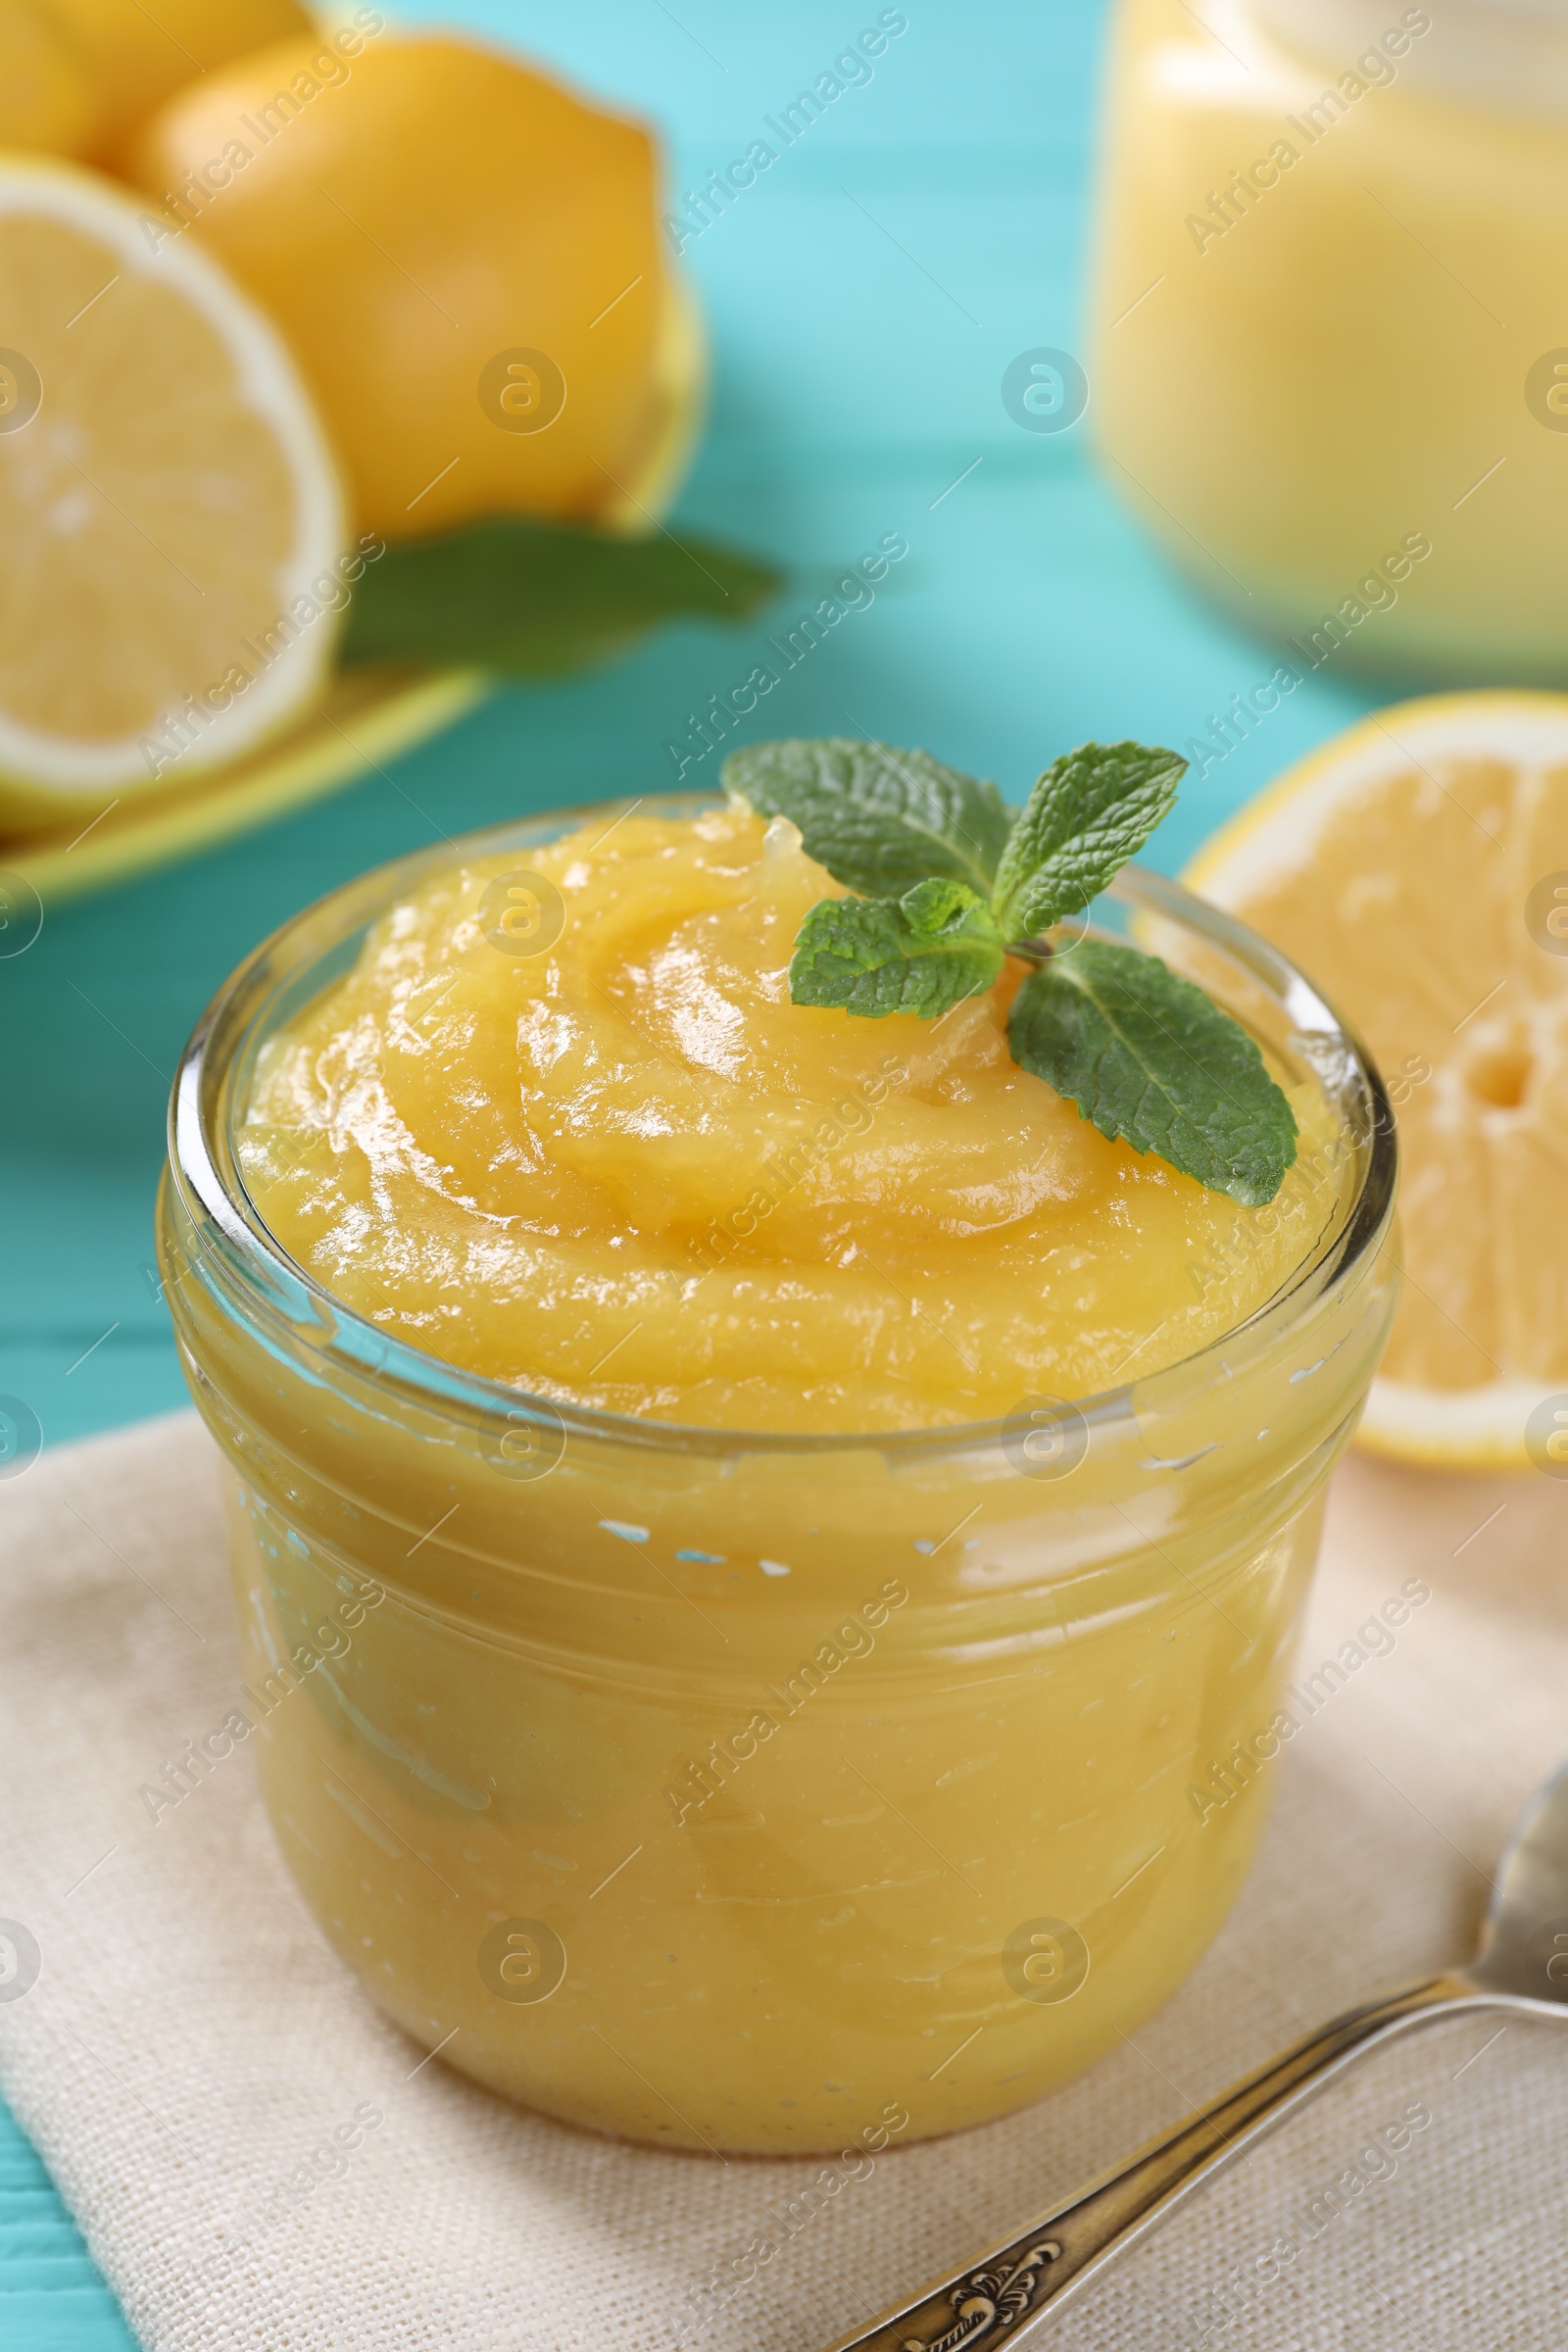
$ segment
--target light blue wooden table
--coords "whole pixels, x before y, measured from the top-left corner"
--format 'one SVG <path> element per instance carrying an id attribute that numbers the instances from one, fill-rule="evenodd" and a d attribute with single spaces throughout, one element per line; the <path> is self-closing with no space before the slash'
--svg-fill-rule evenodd
<path id="1" fill-rule="evenodd" d="M 868 733 L 930 749 L 1019 793 L 1055 751 L 1097 734 L 1182 743 L 1270 665 L 1264 650 L 1207 608 L 1162 564 L 1093 467 L 1084 427 L 1051 435 L 1019 428 L 1001 398 L 1007 364 L 1037 346 L 1081 349 L 1080 310 L 1102 20 L 1099 0 L 907 0 L 907 30 L 684 256 L 711 321 L 716 380 L 708 441 L 678 512 L 692 526 L 771 552 L 791 567 L 785 599 L 755 635 L 816 599 L 820 574 L 898 531 L 910 547 L 869 610 L 852 613 L 783 683 L 754 723 L 756 733 Z M 448 833 L 565 800 L 665 789 L 674 780 L 665 746 L 709 696 L 747 675 L 754 637 L 686 626 L 611 672 L 551 690 L 509 692 L 393 770 L 291 821 L 114 895 L 50 912 L 35 947 L 0 967 L 4 1118 L 0 1151 L 0 1391 L 25 1398 L 53 1444 L 183 1402 L 169 1326 L 147 1274 L 169 1073 L 202 1004 L 245 950 L 300 905 L 364 867 Z M 601 0 L 575 13 L 535 0 L 426 0 L 419 18 L 450 16 L 513 41 L 662 124 L 677 192 L 728 162 L 880 12 L 872 0 L 799 0 L 786 12 L 720 0 Z M 130 2337 L 34 2154 L 0 2109 L 0 2340 L 10 2352 L 125 2352 Z M 1188 787 L 1153 855 L 1170 867 L 1274 770 L 1374 700 L 1355 685 L 1311 679 L 1251 741 Z"/>

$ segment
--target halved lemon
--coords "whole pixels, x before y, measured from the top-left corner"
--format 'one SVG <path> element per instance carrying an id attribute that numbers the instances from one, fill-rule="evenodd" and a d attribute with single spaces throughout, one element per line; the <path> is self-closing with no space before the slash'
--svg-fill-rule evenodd
<path id="1" fill-rule="evenodd" d="M 276 330 L 195 242 L 151 235 L 137 205 L 89 172 L 14 154 L 0 159 L 0 823 L 13 830 L 51 824 L 228 762 L 284 725 L 322 684 L 352 582 L 338 474 L 320 425 Z"/>
<path id="2" fill-rule="evenodd" d="M 1400 1152 L 1404 1287 L 1388 1353 L 1359 1429 L 1363 1445 L 1401 1459 L 1473 1468 L 1525 1465 L 1568 1476 L 1568 696 L 1489 691 L 1421 699 L 1376 713 L 1298 763 L 1205 845 L 1186 873 L 1191 886 L 1275 941 L 1311 977 L 1368 1043 L 1391 1093 Z"/>

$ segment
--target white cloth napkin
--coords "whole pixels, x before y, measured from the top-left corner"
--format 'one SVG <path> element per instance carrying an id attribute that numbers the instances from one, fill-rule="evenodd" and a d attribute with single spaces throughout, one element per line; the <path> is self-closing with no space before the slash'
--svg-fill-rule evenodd
<path id="1" fill-rule="evenodd" d="M 185 1743 L 220 1723 L 238 1691 L 211 1446 L 184 1414 L 56 1452 L 0 1489 L 0 1911 L 35 1937 L 42 1968 L 24 1996 L 0 2000 L 0 2078 L 143 2341 L 161 2352 L 632 2352 L 696 2343 L 710 2352 L 814 2352 L 899 2295 L 971 2257 L 1332 2012 L 1471 1948 L 1494 1862 L 1522 1800 L 1568 1753 L 1568 1482 L 1440 1480 L 1351 1461 L 1339 1473 L 1302 1665 L 1334 1656 L 1411 1576 L 1432 1590 L 1382 1654 L 1368 1654 L 1279 1759 L 1276 1808 L 1260 1861 L 1221 1939 L 1172 2003 L 1091 2075 L 1009 2122 L 884 2156 L 859 2180 L 808 2161 L 716 2160 L 638 2150 L 560 2127 L 495 2100 L 428 2059 L 373 2011 L 318 1936 L 275 1852 L 242 1748 L 155 1826 L 136 1794 Z M 1369 2059 L 1114 2267 L 1046 2330 L 1066 2352 L 1356 2346 L 1557 2351 L 1568 2298 L 1568 2018 L 1430 2027 Z M 777 2248 L 747 2282 L 753 2239 Z M 1296 2227 L 1317 2198 L 1321 2228 Z"/>

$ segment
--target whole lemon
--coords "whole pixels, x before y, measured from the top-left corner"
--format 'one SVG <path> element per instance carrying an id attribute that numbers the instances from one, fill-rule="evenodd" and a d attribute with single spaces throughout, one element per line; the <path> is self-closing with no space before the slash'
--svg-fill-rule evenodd
<path id="1" fill-rule="evenodd" d="M 136 0 L 6 0 L 0 7 L 0 144 L 45 149 L 111 164 L 128 128 L 181 85 L 247 50 L 310 30 L 311 19 L 295 0 L 158 0 L 152 8 Z"/>
<path id="2" fill-rule="evenodd" d="M 88 151 L 99 119 L 98 100 L 90 79 L 59 27 L 29 0 L 0 0 L 0 146 L 80 156 Z"/>
<path id="3" fill-rule="evenodd" d="M 656 144 L 642 125 L 594 106 L 524 64 L 460 38 L 390 36 L 376 11 L 365 7 L 333 34 L 268 47 L 185 87 L 147 122 L 125 151 L 128 174 L 159 200 L 146 219 L 150 242 L 177 234 L 204 242 L 281 324 L 337 443 L 361 524 L 393 536 L 420 535 L 501 510 L 581 518 L 619 517 L 668 424 L 667 348 L 673 294 L 660 240 Z"/>

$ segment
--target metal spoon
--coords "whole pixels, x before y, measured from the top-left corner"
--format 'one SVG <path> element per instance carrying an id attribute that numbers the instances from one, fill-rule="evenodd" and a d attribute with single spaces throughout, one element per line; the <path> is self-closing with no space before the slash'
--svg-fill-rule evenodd
<path id="1" fill-rule="evenodd" d="M 1470 1964 L 1348 2012 L 1220 2096 L 1209 2109 L 1045 2216 L 1026 2232 L 886 2313 L 867 2329 L 838 2339 L 830 2352 L 983 2352 L 1036 2338 L 1035 2321 L 1051 2316 L 1109 2259 L 1370 2046 L 1429 2018 L 1497 2008 L 1562 2017 L 1568 2010 L 1568 1771 L 1566 1766 L 1524 1809 L 1499 1867 L 1477 1958 Z"/>

